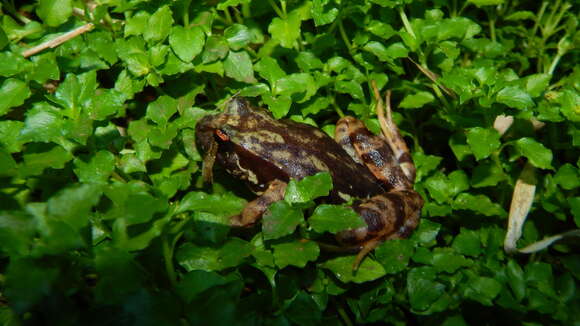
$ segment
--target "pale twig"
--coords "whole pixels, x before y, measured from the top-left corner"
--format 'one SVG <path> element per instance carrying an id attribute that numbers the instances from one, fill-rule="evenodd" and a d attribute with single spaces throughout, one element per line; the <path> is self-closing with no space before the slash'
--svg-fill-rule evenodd
<path id="1" fill-rule="evenodd" d="M 95 27 L 93 23 L 88 23 L 81 26 L 56 38 L 42 43 L 38 45 L 23 52 L 22 55 L 26 58 L 36 54 L 46 49 L 50 48 L 54 48 L 75 37 L 91 30 Z"/>

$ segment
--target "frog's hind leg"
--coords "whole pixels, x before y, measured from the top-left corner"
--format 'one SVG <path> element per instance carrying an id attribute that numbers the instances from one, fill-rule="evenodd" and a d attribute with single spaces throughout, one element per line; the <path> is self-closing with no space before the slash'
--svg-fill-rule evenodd
<path id="1" fill-rule="evenodd" d="M 344 117 L 337 122 L 337 127 L 335 135 L 337 141 L 356 162 L 366 166 L 370 171 L 384 187 L 388 191 L 395 190 L 412 189 L 412 184 L 402 169 L 392 149 L 383 137 L 371 133 L 364 125 L 361 121 L 352 117 Z"/>
<path id="2" fill-rule="evenodd" d="M 269 185 L 262 195 L 247 204 L 240 215 L 238 215 L 231 217 L 231 221 L 232 226 L 239 226 L 244 227 L 252 225 L 258 221 L 272 203 L 283 199 L 287 183 L 279 180 L 274 180 Z"/>
<path id="3" fill-rule="evenodd" d="M 404 140 L 392 118 L 392 111 L 390 101 L 391 92 L 387 90 L 385 97 L 385 101 L 382 100 L 375 82 L 374 79 L 371 83 L 375 99 L 377 103 L 377 107 L 376 107 L 378 119 L 384 136 L 395 156 L 402 170 L 411 183 L 415 181 L 416 171 L 409 150 Z"/>
<path id="4" fill-rule="evenodd" d="M 412 190 L 396 190 L 383 194 L 377 195 L 354 205 L 353 208 L 363 219 L 366 222 L 367 226 L 352 230 L 343 231 L 337 235 L 337 239 L 341 244 L 349 246 L 356 245 L 360 245 L 360 251 L 355 262 L 356 267 L 367 254 L 379 245 L 383 240 L 406 238 L 418 226 L 423 201 L 420 195 Z"/>

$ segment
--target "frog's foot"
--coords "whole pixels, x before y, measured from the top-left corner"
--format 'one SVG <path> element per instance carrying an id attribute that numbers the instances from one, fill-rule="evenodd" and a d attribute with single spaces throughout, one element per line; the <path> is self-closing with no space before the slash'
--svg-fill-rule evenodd
<path id="1" fill-rule="evenodd" d="M 401 168 L 411 183 L 415 181 L 416 172 L 414 164 L 413 164 L 409 150 L 405 142 L 392 118 L 392 111 L 390 101 L 391 92 L 387 90 L 385 97 L 385 101 L 382 100 L 375 82 L 374 79 L 371 83 L 373 90 L 375 99 L 377 103 L 376 109 L 378 118 L 384 137 L 392 150 Z"/>
<path id="2" fill-rule="evenodd" d="M 353 263 L 353 268 L 352 266 L 353 271 L 356 271 L 367 254 L 368 254 L 372 251 L 382 243 L 382 239 L 375 238 L 368 241 L 363 244 L 355 259 Z"/>
<path id="3" fill-rule="evenodd" d="M 207 151 L 203 159 L 202 168 L 202 177 L 204 182 L 211 183 L 213 182 L 213 167 L 215 163 L 216 158 L 219 145 L 212 137 L 211 142 Z"/>
<path id="4" fill-rule="evenodd" d="M 256 223 L 262 216 L 272 203 L 283 199 L 287 183 L 279 180 L 273 180 L 268 186 L 268 187 L 263 194 L 247 204 L 240 215 L 232 216 L 230 221 L 232 226 L 246 227 Z"/>

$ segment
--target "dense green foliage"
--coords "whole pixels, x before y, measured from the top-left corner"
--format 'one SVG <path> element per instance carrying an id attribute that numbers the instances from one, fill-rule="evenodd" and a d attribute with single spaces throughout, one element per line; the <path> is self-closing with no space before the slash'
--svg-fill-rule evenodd
<path id="1" fill-rule="evenodd" d="M 448 325 L 542 324 L 580 325 L 580 256 L 577 243 L 564 241 L 532 255 L 507 255 L 502 248 L 514 184 L 527 161 L 536 168 L 537 192 L 519 247 L 580 226 L 579 155 L 580 137 L 580 83 L 578 1 L 458 0 L 280 0 L 170 1 L 124 0 L 43 0 L 24 2 L 2 1 L 0 21 L 0 324 L 102 325 L 289 324 L 312 325 L 395 324 Z M 382 90 L 393 89 L 395 119 L 409 143 L 418 172 L 416 188 L 426 201 L 420 226 L 410 239 L 386 242 L 368 256 L 355 274 L 352 270 L 353 254 L 324 250 L 323 244 L 333 244 L 332 234 L 361 222 L 347 207 L 314 204 L 313 200 L 327 193 L 332 185 L 324 174 L 291 183 L 285 200 L 272 205 L 261 224 L 252 230 L 230 230 L 227 220 L 253 198 L 241 183 L 216 170 L 216 182 L 210 186 L 201 182 L 201 157 L 194 145 L 194 125 L 201 116 L 214 110 L 236 92 L 269 109 L 276 115 L 312 124 L 332 135 L 337 118 L 346 114 L 360 117 L 375 133 L 379 131 L 369 84 L 374 79 Z M 94 29 L 26 58 L 21 53 L 92 21 Z M 513 125 L 502 135 L 493 127 L 497 115 L 514 116 Z"/>

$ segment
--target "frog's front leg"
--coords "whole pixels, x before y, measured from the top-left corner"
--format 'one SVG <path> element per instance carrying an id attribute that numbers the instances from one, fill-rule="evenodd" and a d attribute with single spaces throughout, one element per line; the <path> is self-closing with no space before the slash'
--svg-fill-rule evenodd
<path id="1" fill-rule="evenodd" d="M 286 182 L 279 180 L 275 180 L 270 182 L 267 189 L 258 197 L 254 200 L 248 203 L 240 215 L 233 216 L 231 219 L 232 226 L 239 226 L 246 227 L 255 224 L 257 220 L 259 220 L 271 204 L 284 198 L 285 190 L 287 186 Z"/>

